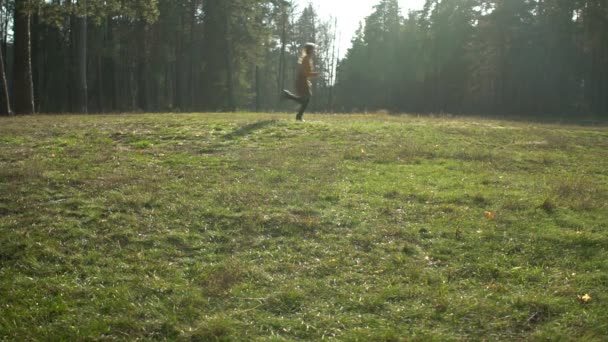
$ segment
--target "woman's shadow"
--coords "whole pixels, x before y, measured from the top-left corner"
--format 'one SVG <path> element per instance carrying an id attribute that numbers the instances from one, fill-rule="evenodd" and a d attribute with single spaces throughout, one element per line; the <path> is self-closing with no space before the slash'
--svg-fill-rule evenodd
<path id="1" fill-rule="evenodd" d="M 246 125 L 238 128 L 232 132 L 225 135 L 224 138 L 227 140 L 231 140 L 240 137 L 246 136 L 255 131 L 265 127 L 274 125 L 279 121 L 275 120 L 264 120 L 266 121 L 261 121 Z"/>

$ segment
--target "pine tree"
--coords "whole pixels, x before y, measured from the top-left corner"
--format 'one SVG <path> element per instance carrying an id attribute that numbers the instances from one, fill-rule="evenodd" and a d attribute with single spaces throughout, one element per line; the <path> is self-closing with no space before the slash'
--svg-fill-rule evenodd
<path id="1" fill-rule="evenodd" d="M 14 64 L 15 107 L 16 114 L 31 114 L 35 112 L 34 101 L 33 82 L 31 58 L 31 31 L 30 27 L 31 17 L 31 1 L 27 0 L 16 0 L 14 14 L 14 47 L 15 51 Z"/>

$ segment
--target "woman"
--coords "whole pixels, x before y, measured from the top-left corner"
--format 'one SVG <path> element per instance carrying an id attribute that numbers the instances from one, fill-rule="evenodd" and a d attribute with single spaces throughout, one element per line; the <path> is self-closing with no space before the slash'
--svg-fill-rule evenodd
<path id="1" fill-rule="evenodd" d="M 299 62 L 299 67 L 296 80 L 296 95 L 284 89 L 283 93 L 286 98 L 296 101 L 301 105 L 299 112 L 296 116 L 296 120 L 303 121 L 303 116 L 312 95 L 312 85 L 309 79 L 313 77 L 319 76 L 319 73 L 314 71 L 313 61 L 316 45 L 312 43 L 307 43 L 304 47 L 302 55 Z"/>

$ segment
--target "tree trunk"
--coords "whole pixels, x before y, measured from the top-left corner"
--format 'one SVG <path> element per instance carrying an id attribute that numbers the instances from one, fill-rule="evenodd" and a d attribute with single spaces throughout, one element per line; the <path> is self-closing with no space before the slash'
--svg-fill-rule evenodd
<path id="1" fill-rule="evenodd" d="M 0 115 L 13 115 L 11 110 L 9 93 L 4 64 L 3 51 L 0 43 L 0 80 L 1 84 L 0 93 L 0 101 L 1 105 L 0 110 Z"/>
<path id="2" fill-rule="evenodd" d="M 334 30 L 332 40 L 332 44 L 331 48 L 332 54 L 330 60 L 329 66 L 330 70 L 329 73 L 329 85 L 328 104 L 327 109 L 329 112 L 333 112 L 333 92 L 335 83 L 334 78 L 336 67 L 335 62 L 336 64 L 336 46 L 337 24 L 337 17 L 334 23 Z"/>
<path id="3" fill-rule="evenodd" d="M 97 110 L 104 113 L 106 112 L 105 95 L 104 89 L 105 85 L 104 81 L 103 62 L 103 57 L 101 53 L 98 53 L 96 63 L 97 81 L 98 87 L 97 85 L 98 106 Z"/>
<path id="4" fill-rule="evenodd" d="M 282 9 L 281 38 L 280 36 L 281 42 L 281 47 L 279 59 L 278 73 L 277 86 L 278 92 L 285 88 L 285 54 L 287 38 L 287 12 L 284 6 Z"/>
<path id="5" fill-rule="evenodd" d="M 4 63 L 3 53 L 1 43 L 0 46 L 0 88 L 0 115 L 12 115 L 10 104 L 10 99 L 8 91 L 8 86 L 6 78 Z M 1 7 L 1 2 L 0 5 Z"/>
<path id="6" fill-rule="evenodd" d="M 148 28 L 146 22 L 141 22 L 139 25 L 139 33 L 140 37 L 139 42 L 140 43 L 139 50 L 139 59 L 137 63 L 138 81 L 138 99 L 139 103 L 138 107 L 145 112 L 151 111 L 150 90 L 150 81 L 149 76 L 150 72 L 149 67 L 150 62 L 149 57 L 147 33 Z"/>
<path id="7" fill-rule="evenodd" d="M 75 95 L 74 111 L 80 113 L 86 114 L 88 110 L 87 59 L 87 29 L 86 6 L 86 0 L 84 0 L 84 7 L 85 13 L 72 16 L 72 23 L 71 27 L 72 31 L 72 47 L 74 66 L 73 65 L 74 74 L 73 74 L 75 86 L 74 96 Z"/>
<path id="8" fill-rule="evenodd" d="M 45 102 L 43 94 L 41 90 L 44 83 L 43 63 L 46 61 L 46 51 L 44 51 L 43 42 L 40 38 L 41 34 L 44 35 L 40 22 L 40 13 L 32 12 L 30 19 L 30 48 L 32 72 L 33 96 L 36 99 L 34 111 L 41 112 L 41 103 Z"/>
<path id="9" fill-rule="evenodd" d="M 183 88 L 182 84 L 183 80 L 182 75 L 183 75 L 182 71 L 184 67 L 183 64 L 183 43 L 182 32 L 184 29 L 184 21 L 183 14 L 178 15 L 178 21 L 177 26 L 178 28 L 175 32 L 175 55 L 174 80 L 175 84 L 174 91 L 174 100 L 175 110 L 179 112 L 183 110 L 184 106 L 183 95 Z"/>
<path id="10" fill-rule="evenodd" d="M 312 43 L 315 44 L 317 43 L 317 28 L 316 23 L 315 12 L 313 11 L 311 12 L 312 38 Z M 318 101 L 317 100 L 318 96 L 313 96 L 311 106 L 313 111 L 317 111 L 318 110 L 317 105 Z M 316 95 L 317 89 L 317 82 L 313 81 L 312 84 L 312 93 Z M 318 53 L 321 51 L 317 51 L 316 55 L 318 60 L 320 54 Z"/>
<path id="11" fill-rule="evenodd" d="M 121 94 L 122 94 L 121 83 L 122 82 L 121 77 L 122 73 L 121 66 L 118 61 L 122 60 L 120 41 L 120 35 L 117 33 L 121 26 L 117 23 L 115 23 L 113 17 L 107 17 L 107 25 L 108 43 L 107 45 L 112 52 L 110 57 L 107 58 L 107 62 L 108 70 L 107 75 L 111 78 L 108 82 L 110 91 L 109 92 L 111 107 L 111 111 L 119 111 L 123 109 Z"/>
<path id="12" fill-rule="evenodd" d="M 258 112 L 260 111 L 261 96 L 260 89 L 260 78 L 261 78 L 259 66 L 257 64 L 255 67 L 255 111 Z"/>
<path id="13" fill-rule="evenodd" d="M 14 46 L 15 50 L 14 71 L 15 103 L 15 112 L 18 114 L 31 114 L 35 112 L 34 102 L 31 57 L 31 40 L 30 19 L 31 15 L 25 10 L 26 0 L 16 0 L 15 4 L 14 23 Z"/>
<path id="14" fill-rule="evenodd" d="M 5 70 L 4 61 L 4 57 L 3 52 L 2 45 L 0 42 L 0 115 L 12 115 L 10 104 L 10 99 L 8 91 L 8 87 Z M 3 0 L 0 0 L 0 9 L 3 5 Z"/>
<path id="15" fill-rule="evenodd" d="M 79 93 L 80 112 L 84 114 L 88 114 L 88 92 L 87 69 L 87 52 L 88 54 L 87 45 L 87 25 L 86 4 L 86 0 L 84 1 L 85 7 L 85 11 L 84 15 L 78 18 L 79 28 L 80 34 L 79 32 L 78 52 L 79 88 L 78 95 Z"/>
<path id="16" fill-rule="evenodd" d="M 189 110 L 194 111 L 197 106 L 196 101 L 197 95 L 196 78 L 197 72 L 196 74 L 195 62 L 197 58 L 196 39 L 196 14 L 198 6 L 198 1 L 193 0 L 191 1 L 190 22 L 190 45 L 189 68 L 188 97 Z"/>
<path id="17" fill-rule="evenodd" d="M 80 13 L 70 15 L 70 54 L 68 67 L 70 77 L 70 81 L 69 85 L 71 89 L 70 93 L 71 99 L 68 106 L 72 112 L 79 113 L 87 113 L 88 109 L 87 88 L 87 34 L 87 25 L 85 15 Z M 74 1 L 67 1 L 68 5 Z"/>
<path id="18" fill-rule="evenodd" d="M 225 60 L 226 66 L 226 78 L 228 97 L 228 105 L 227 109 L 230 111 L 235 111 L 236 107 L 234 93 L 234 86 L 233 79 L 234 81 L 233 73 L 234 75 L 233 64 L 233 47 L 230 18 L 230 13 L 229 4 L 226 4 L 224 22 L 225 20 L 226 48 Z"/>

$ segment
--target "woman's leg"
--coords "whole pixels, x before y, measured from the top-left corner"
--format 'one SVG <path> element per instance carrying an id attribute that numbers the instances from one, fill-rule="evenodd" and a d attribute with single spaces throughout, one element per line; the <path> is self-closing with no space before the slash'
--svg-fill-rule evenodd
<path id="1" fill-rule="evenodd" d="M 310 99 L 312 96 L 312 83 L 308 80 L 304 89 L 304 95 L 300 97 L 301 102 L 301 106 L 299 111 L 296 117 L 296 120 L 301 121 L 303 121 L 303 115 L 309 103 Z"/>
<path id="2" fill-rule="evenodd" d="M 301 105 L 300 109 L 297 115 L 296 116 L 296 120 L 301 121 L 303 120 L 303 115 L 308 105 L 310 100 L 310 96 L 303 96 L 305 97 L 300 97 L 300 101 Z"/>
<path id="3" fill-rule="evenodd" d="M 289 91 L 285 89 L 282 90 L 283 96 L 283 97 L 297 102 L 300 102 L 300 98 Z"/>
<path id="4" fill-rule="evenodd" d="M 287 90 L 284 89 L 282 92 L 284 97 L 299 103 L 301 105 L 299 110 L 296 116 L 296 120 L 301 121 L 304 113 L 307 108 L 308 105 L 310 100 L 311 95 L 305 96 L 299 96 L 295 95 Z M 310 90 L 308 90 L 308 91 L 310 95 Z"/>

